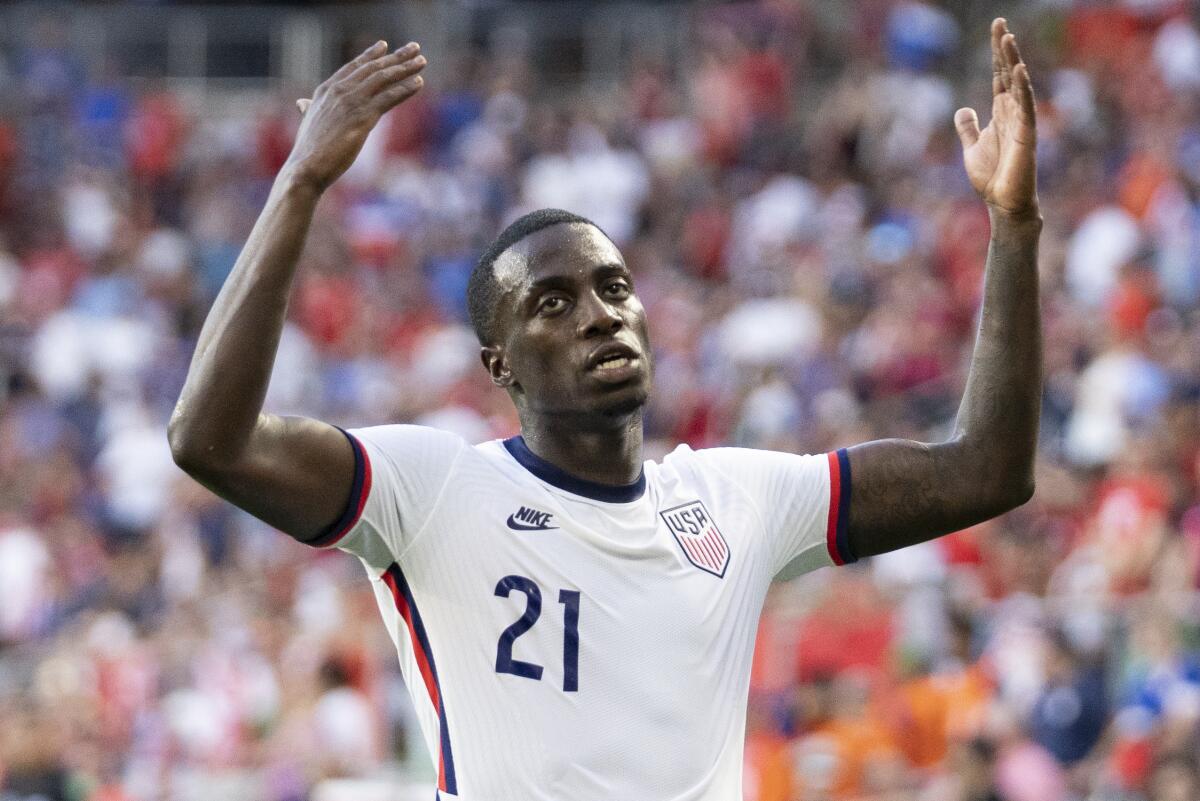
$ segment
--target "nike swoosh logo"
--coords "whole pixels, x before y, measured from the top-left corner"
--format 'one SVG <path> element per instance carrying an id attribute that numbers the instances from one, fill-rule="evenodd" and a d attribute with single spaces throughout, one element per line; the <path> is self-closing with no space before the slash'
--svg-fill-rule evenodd
<path id="1" fill-rule="evenodd" d="M 558 526 L 536 525 L 529 525 L 515 521 L 514 516 L 510 515 L 507 520 L 507 525 L 510 529 L 524 531 L 557 530 Z"/>

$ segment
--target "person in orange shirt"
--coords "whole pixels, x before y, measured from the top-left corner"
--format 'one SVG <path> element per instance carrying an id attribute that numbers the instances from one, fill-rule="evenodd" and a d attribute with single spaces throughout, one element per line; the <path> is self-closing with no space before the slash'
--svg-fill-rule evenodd
<path id="1" fill-rule="evenodd" d="M 902 750 L 913 766 L 923 770 L 934 770 L 943 764 L 952 743 L 966 741 L 979 735 L 983 730 L 988 707 L 995 694 L 995 684 L 986 665 L 980 660 L 971 660 L 972 621 L 964 614 L 954 614 L 951 618 L 952 637 L 951 652 L 945 663 L 926 674 L 908 681 L 900 689 L 900 718 L 895 727 L 905 735 L 900 740 Z"/>
<path id="2" fill-rule="evenodd" d="M 831 714 L 794 742 L 790 749 L 793 790 L 792 798 L 799 801 L 848 801 L 889 789 L 906 770 L 903 756 L 891 731 L 876 705 L 871 702 L 871 686 L 867 675 L 857 671 L 849 671 L 837 676 L 823 692 Z"/>

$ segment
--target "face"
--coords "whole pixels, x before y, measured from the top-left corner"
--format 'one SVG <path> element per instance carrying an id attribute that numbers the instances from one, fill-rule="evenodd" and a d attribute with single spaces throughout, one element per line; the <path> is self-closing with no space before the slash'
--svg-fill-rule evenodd
<path id="1" fill-rule="evenodd" d="M 495 384 L 507 388 L 522 413 L 609 420 L 622 418 L 638 410 L 648 399 L 652 368 L 644 309 L 634 292 L 632 277 L 615 245 L 595 227 L 580 223 L 564 223 L 547 227 L 523 239 L 501 255 L 494 266 L 503 294 L 497 314 L 498 344 L 483 348 L 482 356 Z"/>

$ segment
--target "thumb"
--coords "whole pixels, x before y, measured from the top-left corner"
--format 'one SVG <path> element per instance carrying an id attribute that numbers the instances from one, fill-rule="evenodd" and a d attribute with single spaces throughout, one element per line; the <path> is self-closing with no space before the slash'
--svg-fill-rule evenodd
<path id="1" fill-rule="evenodd" d="M 980 130 L 976 113 L 972 108 L 959 108 L 954 115 L 955 126 L 964 150 L 973 146 L 980 136 Z"/>
<path id="2" fill-rule="evenodd" d="M 300 111 L 302 115 L 307 111 L 311 104 L 313 100 L 305 98 L 297 99 L 296 104 Z"/>

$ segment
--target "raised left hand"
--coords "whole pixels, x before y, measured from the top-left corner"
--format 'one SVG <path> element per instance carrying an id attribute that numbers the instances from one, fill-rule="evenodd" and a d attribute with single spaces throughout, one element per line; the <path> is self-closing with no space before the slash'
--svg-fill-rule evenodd
<path id="1" fill-rule="evenodd" d="M 981 132 L 976 112 L 970 108 L 961 108 L 954 114 L 955 125 L 963 147 L 964 166 L 973 187 L 991 208 L 1017 219 L 1039 219 L 1039 209 L 1036 186 L 1036 123 L 1033 90 L 1027 66 L 1022 62 L 1014 37 L 1003 18 L 996 18 L 991 25 L 991 42 L 993 66 L 993 96 L 992 119 Z"/>

